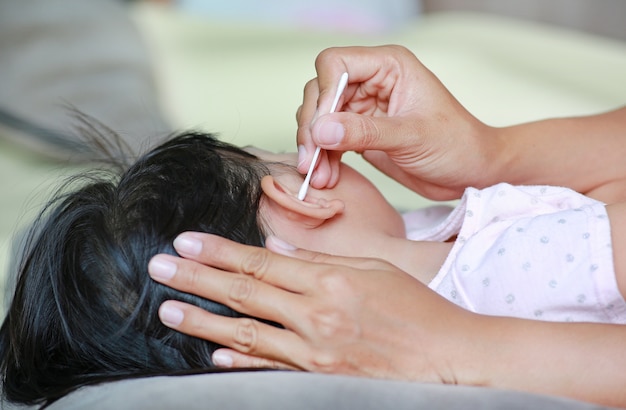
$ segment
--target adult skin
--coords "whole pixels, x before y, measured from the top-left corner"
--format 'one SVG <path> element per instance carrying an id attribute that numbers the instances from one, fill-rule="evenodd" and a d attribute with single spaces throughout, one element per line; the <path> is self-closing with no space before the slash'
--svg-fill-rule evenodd
<path id="1" fill-rule="evenodd" d="M 271 367 L 404 380 L 486 386 L 557 395 L 613 406 L 625 406 L 626 360 L 623 350 L 626 326 L 583 323 L 557 323 L 478 315 L 457 307 L 392 265 L 380 260 L 336 257 L 292 248 L 271 237 L 267 240 L 267 249 L 245 246 L 208 234 L 184 233 L 175 240 L 176 251 L 185 258 L 161 255 L 177 266 L 176 274 L 168 279 L 153 275 L 154 279 L 172 287 L 218 301 L 244 313 L 261 317 L 283 324 L 283 330 L 251 319 L 234 319 L 212 314 L 197 307 L 176 301 L 166 301 L 158 312 L 164 324 L 185 333 L 217 342 L 238 351 L 222 350 L 233 361 L 226 366 Z"/>
<path id="2" fill-rule="evenodd" d="M 626 406 L 626 359 L 623 354 L 626 326 L 579 323 L 553 323 L 477 315 L 458 308 L 395 267 L 380 260 L 335 257 L 296 249 L 269 237 L 266 249 L 246 247 L 214 236 L 188 233 L 175 240 L 176 249 L 185 259 L 164 255 L 179 267 L 171 279 L 152 277 L 170 286 L 218 301 L 239 311 L 284 324 L 283 330 L 253 320 L 224 318 L 172 300 L 164 303 L 159 313 L 166 325 L 186 333 L 212 340 L 234 349 L 217 351 L 214 360 L 227 366 L 266 366 L 409 380 L 491 386 L 567 396 L 614 406 Z M 325 149 L 313 181 L 315 187 L 333 186 L 338 180 L 338 162 L 342 152 L 355 149 L 378 168 L 415 191 L 435 200 L 457 198 L 466 186 L 484 187 L 499 182 L 564 185 L 613 205 L 609 207 L 618 284 L 623 295 L 626 234 L 626 179 L 626 108 L 590 117 L 548 120 L 498 129 L 483 124 L 463 108 L 436 78 L 407 50 L 397 47 L 328 49 L 315 61 L 319 77 L 307 84 L 303 103 L 298 112 L 299 171 L 306 172 L 315 144 Z M 342 112 L 319 116 L 311 126 L 316 110 L 327 113 L 340 73 L 348 71 L 351 79 L 342 99 Z"/>
<path id="3" fill-rule="evenodd" d="M 482 188 L 501 182 L 516 184 L 540 184 L 565 186 L 594 197 L 603 194 L 596 189 L 611 190 L 613 198 L 602 198 L 606 203 L 626 199 L 626 185 L 626 169 L 623 165 L 626 154 L 626 107 L 607 113 L 577 118 L 551 119 L 500 128 L 488 126 L 469 113 L 425 66 L 408 49 L 398 46 L 332 48 L 325 50 L 316 59 L 317 77 L 306 84 L 303 102 L 297 113 L 298 125 L 297 141 L 300 153 L 298 169 L 303 173 L 307 171 L 316 144 L 325 150 L 320 159 L 311 184 L 318 188 L 335 185 L 339 177 L 338 165 L 341 154 L 347 151 L 361 152 L 364 158 L 381 170 L 413 190 L 431 199 L 442 200 L 458 198 L 467 186 Z M 334 97 L 338 76 L 347 71 L 351 75 L 338 112 L 317 117 L 316 112 L 327 113 Z"/>

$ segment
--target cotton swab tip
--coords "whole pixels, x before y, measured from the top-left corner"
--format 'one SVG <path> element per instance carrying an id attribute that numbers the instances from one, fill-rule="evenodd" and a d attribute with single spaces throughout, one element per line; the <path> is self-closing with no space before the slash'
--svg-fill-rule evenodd
<path id="1" fill-rule="evenodd" d="M 300 189 L 297 196 L 298 200 L 303 201 L 308 191 L 308 183 L 304 184 L 304 182 Z"/>

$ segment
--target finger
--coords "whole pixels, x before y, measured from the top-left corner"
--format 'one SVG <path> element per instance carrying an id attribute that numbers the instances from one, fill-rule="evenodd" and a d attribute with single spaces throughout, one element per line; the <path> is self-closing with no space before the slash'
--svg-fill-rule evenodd
<path id="1" fill-rule="evenodd" d="M 318 113 L 330 113 L 333 102 L 337 93 L 337 87 L 340 79 L 344 72 L 350 72 L 348 66 L 341 59 L 337 58 L 337 52 L 342 48 L 331 48 L 321 52 L 316 59 L 315 64 L 317 75 L 318 75 L 316 80 L 317 84 L 318 96 L 316 104 Z M 349 83 L 352 82 L 349 74 Z M 338 105 L 338 111 L 341 105 Z"/>
<path id="2" fill-rule="evenodd" d="M 377 75 L 383 76 L 393 70 L 402 68 L 406 65 L 420 63 L 415 54 L 405 47 L 396 45 L 371 46 L 331 47 L 321 51 L 314 62 L 320 83 L 320 90 L 324 89 L 338 79 L 343 72 L 348 72 L 351 79 L 357 82 L 363 82 Z"/>
<path id="3" fill-rule="evenodd" d="M 298 294 L 291 291 L 287 291 L 259 281 L 248 275 L 234 274 L 203 265 L 197 262 L 169 255 L 158 255 L 153 257 L 148 266 L 149 273 L 153 279 L 168 286 L 184 292 L 193 294 L 226 305 L 237 312 L 278 322 L 288 327 L 294 327 L 293 318 L 283 312 L 299 310 L 302 303 L 298 298 Z M 162 266 L 166 264 L 175 265 L 175 274 L 166 278 L 162 273 Z M 272 303 L 266 303 L 271 299 Z"/>
<path id="4" fill-rule="evenodd" d="M 316 78 L 308 82 L 305 86 L 303 99 L 303 103 L 299 108 L 297 114 L 297 145 L 299 154 L 298 163 L 298 170 L 303 174 L 307 172 L 316 147 L 311 138 L 310 131 L 311 125 L 315 119 L 317 111 L 317 103 L 319 95 L 319 91 Z"/>
<path id="5" fill-rule="evenodd" d="M 312 186 L 318 189 L 322 189 L 328 187 L 328 183 L 331 177 L 331 165 L 329 161 L 329 153 L 325 150 L 321 150 L 316 166 L 314 169 L 310 183 Z"/>
<path id="6" fill-rule="evenodd" d="M 269 236 L 266 240 L 266 248 L 276 253 L 311 263 L 309 266 L 316 266 L 325 268 L 318 268 L 317 272 L 321 272 L 331 270 L 335 270 L 339 266 L 355 269 L 367 270 L 374 269 L 384 269 L 391 266 L 389 263 L 381 259 L 371 258 L 347 257 L 326 254 L 297 248 L 274 236 Z M 313 276 L 316 272 L 312 272 L 309 276 Z"/>
<path id="7" fill-rule="evenodd" d="M 330 168 L 330 177 L 326 185 L 327 188 L 333 188 L 338 183 L 340 176 L 340 169 L 341 159 L 343 155 L 343 151 L 326 151 L 329 159 L 328 161 Z"/>
<path id="8" fill-rule="evenodd" d="M 439 201 L 445 201 L 459 199 L 465 187 L 436 184 L 416 177 L 400 167 L 387 156 L 387 154 L 381 151 L 365 151 L 362 155 L 364 159 L 386 175 L 408 188 L 426 198 Z"/>
<path id="9" fill-rule="evenodd" d="M 298 164 L 297 168 L 303 175 L 308 172 L 317 145 L 311 140 L 311 127 L 317 116 L 320 111 L 317 106 L 319 91 L 317 78 L 308 82 L 305 88 L 303 104 L 299 108 L 297 113 L 298 127 L 297 135 L 298 157 Z M 331 188 L 335 186 L 339 177 L 339 163 L 342 153 L 329 155 L 323 150 L 316 164 L 310 184 L 318 189 L 327 188 Z"/>
<path id="10" fill-rule="evenodd" d="M 313 187 L 317 189 L 333 188 L 339 180 L 340 176 L 340 165 L 343 152 L 322 150 L 323 155 L 320 155 L 320 160 L 315 171 L 314 172 L 310 182 Z"/>
<path id="11" fill-rule="evenodd" d="M 334 265 L 340 265 L 350 267 L 370 267 L 388 263 L 378 259 L 335 256 L 296 248 L 272 236 L 266 238 L 266 248 L 262 248 L 241 244 L 216 235 L 196 232 L 184 232 L 174 241 L 176 249 L 183 257 L 193 259 L 202 265 L 194 264 L 191 269 L 201 269 L 203 265 L 228 272 L 241 273 L 251 276 L 260 281 L 289 291 L 293 293 L 305 293 L 314 285 L 314 281 L 307 279 L 319 272 L 325 272 Z M 194 253 L 190 254 L 177 245 L 180 238 L 192 239 L 201 243 L 193 246 Z M 157 255 L 171 258 L 180 261 L 186 260 L 166 255 Z M 306 275 L 299 274 L 307 271 Z"/>
<path id="12" fill-rule="evenodd" d="M 272 326 L 250 318 L 233 318 L 214 314 L 206 311 L 196 306 L 177 301 L 170 300 L 163 303 L 159 309 L 159 318 L 164 325 L 186 334 L 222 345 L 246 354 L 265 358 L 271 361 L 283 363 L 294 368 L 301 368 L 291 358 L 296 356 L 297 351 L 305 349 L 302 339 L 292 331 Z"/>
<path id="13" fill-rule="evenodd" d="M 321 113 L 329 113 L 336 92 L 338 80 L 345 71 L 349 74 L 349 84 L 344 95 L 349 95 L 354 88 L 349 85 L 370 82 L 377 88 L 389 82 L 390 75 L 402 68 L 400 62 L 408 59 L 417 60 L 413 54 L 404 47 L 396 46 L 381 46 L 379 47 L 334 47 L 323 50 L 317 57 L 315 63 L 319 94 L 317 107 Z"/>
<path id="14" fill-rule="evenodd" d="M 329 113 L 336 90 L 338 80 L 343 72 L 347 72 L 349 76 L 349 85 L 345 94 L 347 96 L 354 92 L 354 85 L 366 85 L 377 91 L 384 89 L 389 90 L 393 89 L 397 78 L 406 70 L 413 71 L 413 65 L 420 63 L 412 52 L 402 46 L 381 46 L 377 47 L 335 47 L 324 50 L 317 57 L 315 63 L 319 93 L 319 97 L 317 106 L 321 113 Z"/>
<path id="15" fill-rule="evenodd" d="M 296 119 L 299 125 L 308 125 L 314 121 L 317 108 L 317 104 L 319 96 L 319 90 L 318 79 L 315 78 L 308 81 L 305 85 L 303 93 L 303 99 L 302 104 L 299 108 L 296 115 Z"/>
<path id="16" fill-rule="evenodd" d="M 311 135 L 315 144 L 326 150 L 339 151 L 351 151 L 362 152 L 368 150 L 380 150 L 389 153 L 404 150 L 414 152 L 419 145 L 419 131 L 416 124 L 412 121 L 396 117 L 374 117 L 346 112 L 341 112 L 321 116 L 312 126 Z"/>
<path id="17" fill-rule="evenodd" d="M 194 232 L 184 232 L 174 240 L 174 246 L 178 253 L 185 258 L 194 260 L 204 265 L 228 272 L 245 274 L 264 282 L 292 292 L 303 293 L 311 286 L 306 276 L 297 273 L 314 270 L 315 266 L 309 266 L 301 261 L 295 261 L 260 247 L 244 245 L 216 235 Z"/>
<path id="18" fill-rule="evenodd" d="M 362 157 L 380 171 L 389 177 L 409 188 L 415 190 L 417 178 L 414 176 L 409 174 L 401 168 L 393 161 L 389 157 L 385 152 L 376 150 L 367 150 L 362 153 Z"/>
<path id="19" fill-rule="evenodd" d="M 294 366 L 261 357 L 249 355 L 227 348 L 216 349 L 212 355 L 212 361 L 217 367 L 224 368 L 264 368 L 290 370 L 297 370 Z"/>

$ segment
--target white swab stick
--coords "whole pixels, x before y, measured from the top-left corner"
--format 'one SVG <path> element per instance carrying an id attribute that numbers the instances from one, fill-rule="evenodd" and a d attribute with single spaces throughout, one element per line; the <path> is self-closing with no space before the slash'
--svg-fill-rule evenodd
<path id="1" fill-rule="evenodd" d="M 304 181 L 299 191 L 298 195 L 298 199 L 302 201 L 306 196 L 309 186 L 312 173 L 318 159 L 321 150 L 319 146 L 317 146 L 315 151 L 308 171 Z M 339 81 L 337 91 L 332 105 L 329 113 L 333 113 L 336 109 L 340 98 L 347 84 L 348 80 L 348 73 L 344 72 L 341 77 Z"/>

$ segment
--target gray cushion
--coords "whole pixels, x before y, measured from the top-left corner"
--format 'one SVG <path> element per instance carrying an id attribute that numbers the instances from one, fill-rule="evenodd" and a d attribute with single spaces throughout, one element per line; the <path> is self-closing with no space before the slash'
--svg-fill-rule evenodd
<path id="1" fill-rule="evenodd" d="M 294 372 L 272 371 L 268 372 L 246 372 L 146 378 L 121 381 L 83 388 L 53 404 L 48 410 L 97 409 L 234 409 L 278 409 L 282 408 L 305 409 L 427 409 L 431 410 L 442 409 L 554 409 L 581 410 L 598 409 L 602 407 L 566 399 L 493 389 L 463 386 L 450 386 L 381 380 L 353 377 Z"/>

